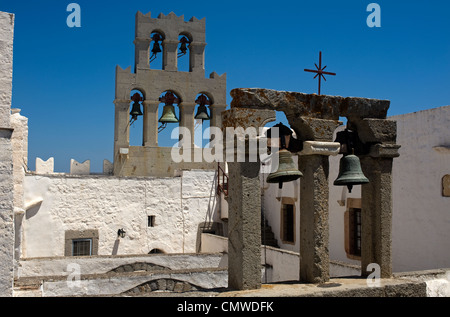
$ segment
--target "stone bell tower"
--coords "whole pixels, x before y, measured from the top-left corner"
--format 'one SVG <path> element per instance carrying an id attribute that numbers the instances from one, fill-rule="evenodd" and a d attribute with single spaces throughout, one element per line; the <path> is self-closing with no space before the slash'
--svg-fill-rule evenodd
<path id="1" fill-rule="evenodd" d="M 211 127 L 221 127 L 221 113 L 226 109 L 226 73 L 220 76 L 214 72 L 205 79 L 205 19 L 200 20 L 194 17 L 186 22 L 183 16 L 177 16 L 172 12 L 167 15 L 161 14 L 156 18 L 152 18 L 150 13 L 144 14 L 138 11 L 136 15 L 135 50 L 135 58 L 134 73 L 130 67 L 124 69 L 116 66 L 115 108 L 114 175 L 121 176 L 174 176 L 177 169 L 215 169 L 215 164 L 196 159 L 194 163 L 194 152 L 203 150 L 194 147 L 195 110 L 198 104 L 200 94 L 208 99 L 208 107 Z M 192 160 L 175 163 L 171 157 L 172 147 L 162 147 L 158 145 L 158 131 L 161 126 L 159 120 L 162 114 L 158 112 L 159 105 L 169 99 L 173 102 L 169 105 L 179 109 L 178 127 L 190 130 L 190 139 L 183 139 L 183 151 L 190 151 Z M 141 146 L 130 146 L 129 137 L 130 125 L 130 109 L 133 105 L 131 92 L 138 91 L 142 97 L 137 99 L 142 110 L 142 115 L 135 116 L 131 119 L 143 120 L 143 141 Z M 183 53 L 183 47 L 185 54 L 189 54 L 189 71 L 178 71 L 178 56 Z M 152 59 L 160 53 L 162 57 L 162 69 L 152 69 Z"/>

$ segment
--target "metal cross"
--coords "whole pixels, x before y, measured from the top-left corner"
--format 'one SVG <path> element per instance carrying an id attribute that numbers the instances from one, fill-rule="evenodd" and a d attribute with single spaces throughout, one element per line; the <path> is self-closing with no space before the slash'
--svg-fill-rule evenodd
<path id="1" fill-rule="evenodd" d="M 321 78 L 324 77 L 322 78 L 326 81 L 324 74 L 328 75 L 332 75 L 335 76 L 336 74 L 337 73 L 325 72 L 324 71 L 324 70 L 327 66 L 322 67 L 322 54 L 320 50 L 319 55 L 319 65 L 318 67 L 316 63 L 315 66 L 318 69 L 316 70 L 304 69 L 304 71 L 310 72 L 317 73 L 314 78 L 314 79 L 318 76 L 319 76 L 318 87 L 318 95 L 322 94 L 321 93 Z"/>

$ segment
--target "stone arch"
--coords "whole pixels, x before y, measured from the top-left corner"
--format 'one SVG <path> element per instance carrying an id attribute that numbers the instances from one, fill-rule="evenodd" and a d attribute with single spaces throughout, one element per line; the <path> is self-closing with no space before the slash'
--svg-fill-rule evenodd
<path id="1" fill-rule="evenodd" d="M 161 65 L 156 68 L 157 69 L 163 69 L 165 61 L 164 52 L 164 46 L 163 44 L 166 37 L 164 32 L 163 31 L 159 29 L 154 29 L 150 34 L 151 42 L 150 40 L 149 55 L 149 62 L 150 68 L 156 69 L 155 68 L 151 66 L 159 65 Z"/>
<path id="2" fill-rule="evenodd" d="M 127 291 L 123 292 L 123 294 L 128 294 L 145 293 L 157 291 L 162 291 L 179 293 L 184 292 L 205 290 L 204 288 L 186 281 L 170 278 L 161 278 L 159 279 L 154 279 L 146 282 L 134 287 Z"/>
<path id="3" fill-rule="evenodd" d="M 159 146 L 170 147 L 174 145 L 177 141 L 172 138 L 173 131 L 180 127 L 181 117 L 181 112 L 180 105 L 183 101 L 182 96 L 180 96 L 179 92 L 173 89 L 167 89 L 162 92 L 159 97 L 158 116 L 159 127 L 158 128 L 158 142 Z M 165 108 L 168 112 L 170 109 L 168 108 L 172 108 L 178 121 L 178 122 L 171 123 L 165 124 L 160 122 L 160 121 L 164 114 Z M 172 103 L 172 105 L 167 104 L 164 98 L 170 93 L 175 96 L 176 101 Z"/>

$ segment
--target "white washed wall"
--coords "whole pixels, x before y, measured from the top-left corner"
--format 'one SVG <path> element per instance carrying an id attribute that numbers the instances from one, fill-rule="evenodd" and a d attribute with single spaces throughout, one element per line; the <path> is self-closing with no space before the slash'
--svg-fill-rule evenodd
<path id="1" fill-rule="evenodd" d="M 213 186 L 215 171 L 192 170 L 183 172 L 181 177 L 169 178 L 121 178 L 110 176 L 88 175 L 77 176 L 73 175 L 27 175 L 25 179 L 25 206 L 42 199 L 42 203 L 35 205 L 27 210 L 23 222 L 23 238 L 22 245 L 23 257 L 30 258 L 35 257 L 64 256 L 64 239 L 66 230 L 84 230 L 97 229 L 99 233 L 98 255 L 146 254 L 153 249 L 159 249 L 167 253 L 184 253 L 196 251 L 198 225 L 205 220 L 210 200 L 211 190 L 214 195 Z M 151 215 L 156 216 L 155 227 L 147 227 L 147 217 Z M 117 232 L 122 227 L 126 232 L 125 238 L 117 239 Z"/>
<path id="2" fill-rule="evenodd" d="M 394 116 L 388 118 L 397 121 L 397 144 L 401 145 L 399 151 L 400 157 L 394 158 L 393 171 L 393 218 L 392 232 L 393 272 L 400 272 L 444 268 L 450 267 L 450 197 L 442 197 L 442 177 L 446 174 L 450 174 L 450 149 L 441 148 L 437 150 L 433 147 L 444 146 L 450 147 L 450 106 L 446 106 L 402 115 Z M 354 261 L 347 258 L 344 249 L 344 214 L 346 207 L 340 207 L 336 200 L 346 199 L 350 197 L 360 198 L 360 186 L 354 187 L 352 194 L 348 194 L 345 189 L 332 185 L 338 174 L 340 155 L 336 157 L 330 157 L 330 197 L 329 201 L 330 221 L 330 259 L 356 264 L 360 261 Z"/>
<path id="3" fill-rule="evenodd" d="M 442 197 L 442 177 L 446 174 L 450 174 L 450 106 L 446 106 L 392 117 L 397 122 L 398 134 L 397 143 L 401 145 L 399 158 L 394 159 L 393 176 L 393 267 L 395 272 L 442 268 L 450 268 L 450 197 Z M 443 149 L 438 150 L 433 147 L 446 146 L 448 150 Z"/>

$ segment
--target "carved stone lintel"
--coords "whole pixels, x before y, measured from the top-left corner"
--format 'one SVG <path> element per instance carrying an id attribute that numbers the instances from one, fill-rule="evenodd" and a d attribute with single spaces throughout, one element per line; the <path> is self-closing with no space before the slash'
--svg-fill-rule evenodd
<path id="1" fill-rule="evenodd" d="M 339 154 L 340 148 L 340 143 L 336 142 L 328 142 L 310 141 L 306 141 L 304 142 L 303 143 L 303 150 L 297 154 L 300 155 L 324 155 L 328 156 L 330 155 L 334 156 L 338 154 Z"/>

